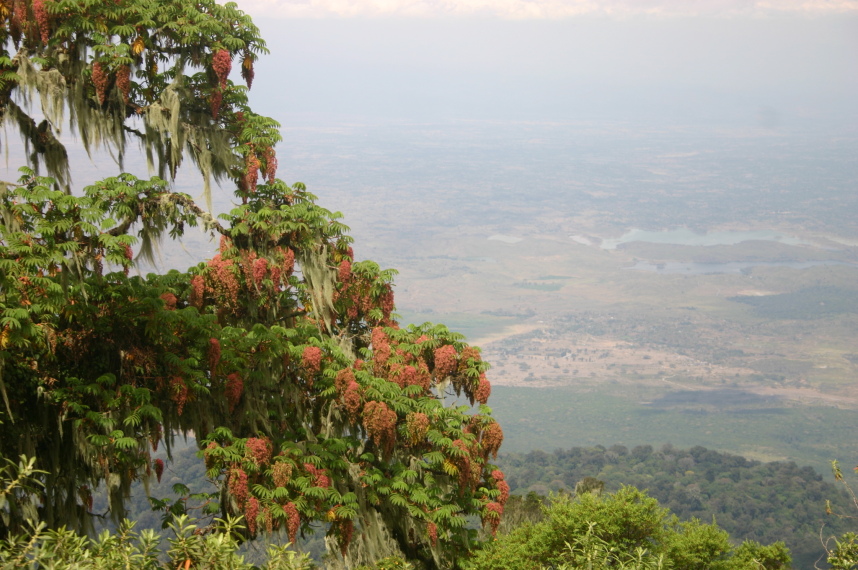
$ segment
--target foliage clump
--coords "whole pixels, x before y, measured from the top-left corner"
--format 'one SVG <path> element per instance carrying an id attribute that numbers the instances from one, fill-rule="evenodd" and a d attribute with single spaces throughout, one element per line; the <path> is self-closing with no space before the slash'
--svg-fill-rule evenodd
<path id="1" fill-rule="evenodd" d="M 585 493 L 574 498 L 565 495 L 555 496 L 539 522 L 526 522 L 494 541 L 486 543 L 467 566 L 471 570 L 528 570 L 585 568 L 590 569 L 625 568 L 637 570 L 663 568 L 681 568 L 687 570 L 758 570 L 762 568 L 769 570 L 790 568 L 790 556 L 783 542 L 765 546 L 749 541 L 734 549 L 730 543 L 728 534 L 713 524 L 706 524 L 696 520 L 682 522 L 644 492 L 632 487 L 624 487 L 612 494 Z"/>

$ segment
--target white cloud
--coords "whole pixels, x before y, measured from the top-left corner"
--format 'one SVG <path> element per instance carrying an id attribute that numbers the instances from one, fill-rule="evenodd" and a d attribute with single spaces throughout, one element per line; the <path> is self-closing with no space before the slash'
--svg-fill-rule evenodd
<path id="1" fill-rule="evenodd" d="M 333 17 L 382 17 L 389 16 L 412 17 L 483 16 L 507 19 L 560 19 L 584 15 L 597 15 L 617 17 L 648 15 L 672 17 L 691 16 L 720 16 L 792 13 L 819 14 L 858 13 L 858 0 L 242 0 L 239 6 L 256 17 L 318 18 Z"/>

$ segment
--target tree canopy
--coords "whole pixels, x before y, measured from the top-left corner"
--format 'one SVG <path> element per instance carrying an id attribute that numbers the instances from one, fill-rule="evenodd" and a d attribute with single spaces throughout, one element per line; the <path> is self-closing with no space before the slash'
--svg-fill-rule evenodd
<path id="1" fill-rule="evenodd" d="M 496 528 L 509 490 L 502 473 L 491 465 L 504 436 L 486 404 L 491 390 L 479 351 L 441 325 L 397 326 L 391 271 L 356 258 L 341 216 L 318 206 L 303 184 L 288 185 L 277 178 L 276 144 L 280 141 L 277 122 L 254 113 L 247 102 L 255 60 L 266 48 L 249 18 L 233 4 L 220 5 L 210 0 L 0 0 L 0 121 L 18 131 L 29 154 L 19 180 L 0 183 L 0 454 L 6 458 L 35 457 L 41 485 L 6 497 L 0 535 L 18 531 L 28 519 L 85 531 L 91 528 L 93 491 L 101 484 L 109 491 L 111 516 L 121 520 L 131 482 L 159 475 L 164 466 L 150 452 L 180 434 L 197 436 L 209 476 L 221 489 L 207 510 L 222 516 L 243 515 L 247 536 L 284 528 L 292 538 L 316 521 L 328 522 L 328 544 L 353 565 L 401 553 L 435 567 L 450 567 L 476 534 L 466 527 L 466 516 L 477 515 L 490 530 Z M 144 180 L 126 173 L 80 187 L 72 186 L 62 132 L 70 126 L 86 151 L 107 147 L 121 162 L 136 140 L 159 176 Z M 131 270 L 157 239 L 175 239 L 196 225 L 220 241 L 219 254 L 184 271 L 135 277 Z M 217 218 L 169 184 L 186 155 L 204 176 L 232 189 L 238 206 Z M 447 406 L 443 397 L 451 392 L 468 399 L 470 405 Z M 236 62 L 247 86 L 234 84 L 229 73 Z"/>

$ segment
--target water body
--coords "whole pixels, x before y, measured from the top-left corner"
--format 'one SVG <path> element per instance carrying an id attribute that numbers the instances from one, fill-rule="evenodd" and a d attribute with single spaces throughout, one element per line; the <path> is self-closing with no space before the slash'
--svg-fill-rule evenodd
<path id="1" fill-rule="evenodd" d="M 648 271 L 664 274 L 681 274 L 694 275 L 717 274 L 737 274 L 745 272 L 754 267 L 785 267 L 795 269 L 805 269 L 820 266 L 846 265 L 858 268 L 858 264 L 832 260 L 817 260 L 819 261 L 796 262 L 738 262 L 716 263 L 672 262 L 666 262 L 657 264 L 641 261 L 626 269 Z"/>
<path id="2" fill-rule="evenodd" d="M 721 231 L 702 234 L 695 232 L 688 228 L 678 228 L 673 230 L 661 231 L 647 231 L 634 228 L 619 238 L 604 240 L 600 247 L 607 250 L 615 249 L 621 244 L 633 242 L 641 242 L 695 246 L 733 245 L 746 241 L 756 240 L 761 241 L 773 241 L 790 245 L 806 245 L 810 243 L 795 237 L 771 230 L 739 231 Z"/>

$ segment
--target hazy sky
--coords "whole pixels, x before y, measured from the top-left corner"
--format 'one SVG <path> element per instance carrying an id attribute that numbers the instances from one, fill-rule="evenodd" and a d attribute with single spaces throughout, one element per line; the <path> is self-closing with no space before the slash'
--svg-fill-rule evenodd
<path id="1" fill-rule="evenodd" d="M 344 17 L 392 15 L 418 17 L 438 17 L 470 15 L 491 16 L 510 19 L 558 19 L 591 14 L 609 15 L 613 17 L 625 17 L 642 14 L 663 16 L 764 15 L 778 13 L 823 14 L 858 12 L 858 1 L 854 0 L 597 0 L 249 0 L 240 3 L 244 9 L 255 15 L 297 17 Z"/>
<path id="2" fill-rule="evenodd" d="M 238 2 L 259 24 L 272 52 L 260 62 L 252 96 L 263 112 L 293 121 L 361 118 L 427 121 L 458 119 L 563 121 L 568 120 L 602 120 L 745 125 L 776 129 L 799 126 L 856 127 L 858 119 L 858 0 L 696 0 L 312 0 L 308 1 L 256 0 Z"/>

